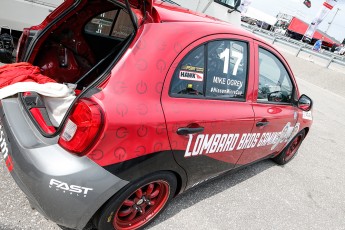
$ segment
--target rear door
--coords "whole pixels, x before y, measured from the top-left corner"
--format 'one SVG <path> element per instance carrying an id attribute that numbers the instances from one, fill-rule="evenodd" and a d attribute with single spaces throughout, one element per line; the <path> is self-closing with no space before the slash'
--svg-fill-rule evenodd
<path id="1" fill-rule="evenodd" d="M 252 134 L 257 136 L 257 144 L 252 148 L 247 148 L 244 152 L 239 161 L 237 166 L 245 165 L 266 157 L 277 154 L 284 148 L 294 129 L 299 127 L 297 120 L 297 109 L 294 105 L 296 98 L 296 85 L 291 71 L 288 65 L 282 56 L 277 52 L 268 46 L 257 41 L 255 44 L 255 91 L 253 105 L 255 116 L 255 123 Z"/>
<path id="2" fill-rule="evenodd" d="M 254 71 L 250 64 L 255 61 L 251 54 L 253 45 L 251 40 L 243 37 L 232 35 L 218 35 L 204 38 L 187 47 L 177 58 L 168 72 L 162 95 L 162 104 L 166 118 L 168 134 L 175 158 L 180 165 L 188 172 L 189 187 L 195 184 L 233 168 L 243 151 L 238 145 L 243 134 L 250 134 L 254 123 L 254 115 L 251 104 L 252 100 L 253 77 Z"/>

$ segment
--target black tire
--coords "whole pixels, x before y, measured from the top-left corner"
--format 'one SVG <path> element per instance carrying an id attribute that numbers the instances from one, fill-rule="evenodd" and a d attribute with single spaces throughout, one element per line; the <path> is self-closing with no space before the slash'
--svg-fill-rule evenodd
<path id="1" fill-rule="evenodd" d="M 148 224 L 162 212 L 168 203 L 173 197 L 175 193 L 177 185 L 177 181 L 175 175 L 169 172 L 159 172 L 140 179 L 127 185 L 125 188 L 113 196 L 101 210 L 98 216 L 95 224 L 99 230 L 112 230 L 116 229 L 119 230 L 129 230 L 140 229 L 144 227 Z M 131 219 L 134 215 L 135 217 Z"/>
<path id="2" fill-rule="evenodd" d="M 297 154 L 298 152 L 298 150 L 305 137 L 305 130 L 302 130 L 294 137 L 280 154 L 274 158 L 273 157 L 273 161 L 280 165 L 284 165 L 291 161 Z"/>

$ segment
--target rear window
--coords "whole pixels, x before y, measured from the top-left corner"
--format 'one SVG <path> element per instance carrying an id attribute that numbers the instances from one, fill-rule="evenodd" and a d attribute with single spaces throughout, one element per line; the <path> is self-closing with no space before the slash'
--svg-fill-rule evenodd
<path id="1" fill-rule="evenodd" d="M 118 38 L 124 39 L 134 31 L 133 25 L 127 12 L 120 10 L 115 10 L 103 13 L 93 18 L 89 21 L 85 27 L 85 32 L 92 34 L 96 34 Z"/>

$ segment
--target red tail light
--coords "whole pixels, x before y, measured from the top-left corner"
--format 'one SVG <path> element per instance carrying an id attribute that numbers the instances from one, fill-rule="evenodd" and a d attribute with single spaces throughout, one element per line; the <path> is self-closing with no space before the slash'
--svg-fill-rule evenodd
<path id="1" fill-rule="evenodd" d="M 93 146 L 98 139 L 103 126 L 103 112 L 98 104 L 88 99 L 83 98 L 76 103 L 71 113 L 66 122 L 62 132 L 60 136 L 59 143 L 62 147 L 71 152 L 75 153 L 80 156 L 85 155 L 89 149 Z"/>

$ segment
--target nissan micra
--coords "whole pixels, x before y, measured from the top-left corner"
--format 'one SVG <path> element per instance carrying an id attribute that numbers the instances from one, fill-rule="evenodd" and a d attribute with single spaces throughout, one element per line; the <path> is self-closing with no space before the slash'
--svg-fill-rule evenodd
<path id="1" fill-rule="evenodd" d="M 59 83 L 71 83 L 75 85 L 76 97 L 65 112 L 60 123 L 52 122 L 43 96 L 35 92 L 24 92 L 1 100 L 0 148 L 9 171 L 34 208 L 47 218 L 65 227 L 79 229 L 91 224 L 98 229 L 138 229 L 145 226 L 162 211 L 173 197 L 200 183 L 229 171 L 270 157 L 279 164 L 286 164 L 295 156 L 300 145 L 308 133 L 312 123 L 312 101 L 308 96 L 300 94 L 292 72 L 284 57 L 273 47 L 251 33 L 210 17 L 198 14 L 165 2 L 148 0 L 67 0 L 39 25 L 25 29 L 19 43 L 17 61 L 29 63 L 40 68 L 41 74 Z"/>

